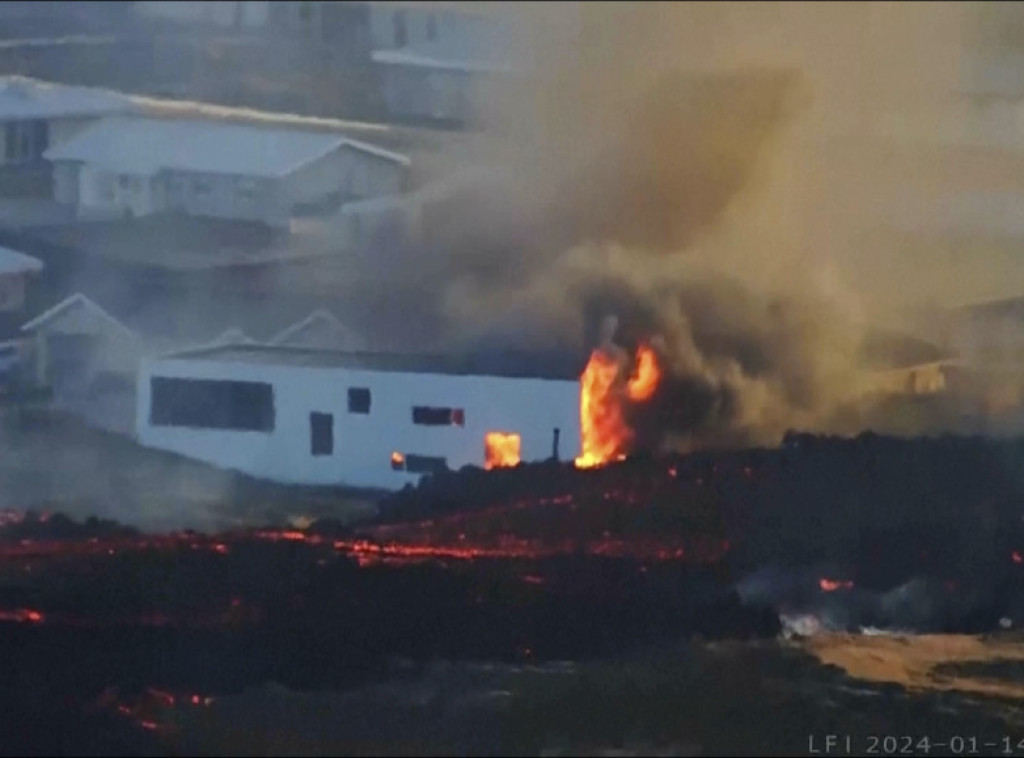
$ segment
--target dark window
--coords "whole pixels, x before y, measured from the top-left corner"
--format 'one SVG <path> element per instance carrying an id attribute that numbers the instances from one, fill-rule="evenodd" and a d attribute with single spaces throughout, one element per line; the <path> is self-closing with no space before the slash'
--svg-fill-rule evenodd
<path id="1" fill-rule="evenodd" d="M 418 425 L 437 426 L 449 426 L 453 425 L 464 426 L 465 422 L 465 414 L 463 409 L 426 407 L 418 406 L 412 408 L 413 423 Z"/>
<path id="2" fill-rule="evenodd" d="M 8 122 L 5 127 L 5 153 L 7 161 L 11 162 L 15 162 L 18 157 L 17 123 Z"/>
<path id="3" fill-rule="evenodd" d="M 333 454 L 333 414 L 313 412 L 310 415 L 310 435 L 311 455 L 316 456 L 325 456 Z"/>
<path id="4" fill-rule="evenodd" d="M 446 458 L 442 457 L 425 456 L 409 454 L 405 456 L 405 465 L 404 470 L 411 473 L 437 473 L 447 469 L 447 463 Z"/>
<path id="5" fill-rule="evenodd" d="M 348 393 L 348 407 L 349 413 L 358 414 L 369 414 L 371 406 L 371 391 L 367 388 L 349 388 Z"/>
<path id="6" fill-rule="evenodd" d="M 404 47 L 408 42 L 407 22 L 405 12 L 400 10 L 395 13 L 393 17 L 394 35 L 394 47 Z"/>
<path id="7" fill-rule="evenodd" d="M 275 413 L 273 391 L 271 384 L 237 381 L 199 380 L 153 377 L 151 381 L 151 400 L 150 423 L 154 426 L 163 426 L 272 432 L 275 425 Z"/>
<path id="8" fill-rule="evenodd" d="M 42 153 L 49 147 L 49 131 L 48 122 L 44 120 L 37 120 L 33 122 L 34 138 L 34 146 L 36 157 L 41 157 Z"/>

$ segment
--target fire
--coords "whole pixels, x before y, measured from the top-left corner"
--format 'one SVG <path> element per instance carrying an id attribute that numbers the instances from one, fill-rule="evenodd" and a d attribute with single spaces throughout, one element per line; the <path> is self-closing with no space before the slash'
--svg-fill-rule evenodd
<path id="1" fill-rule="evenodd" d="M 404 455 L 398 452 L 393 452 L 391 455 L 391 462 L 393 467 L 404 467 L 405 459 Z"/>
<path id="2" fill-rule="evenodd" d="M 825 592 L 831 592 L 839 590 L 845 590 L 852 589 L 854 585 L 853 581 L 849 580 L 834 580 L 826 578 L 820 578 L 819 583 L 820 589 Z"/>
<path id="3" fill-rule="evenodd" d="M 488 470 L 501 467 L 512 467 L 518 465 L 521 459 L 521 438 L 519 434 L 498 432 L 488 432 L 485 437 L 485 468 Z"/>
<path id="4" fill-rule="evenodd" d="M 614 358 L 600 349 L 593 352 L 581 378 L 581 396 L 580 413 L 582 440 L 582 452 L 575 462 L 578 468 L 591 468 L 625 457 L 624 450 L 632 440 L 633 433 L 623 414 L 625 402 L 644 402 L 652 396 L 661 377 L 654 352 L 649 346 L 641 346 L 637 352 L 635 369 L 623 392 L 619 383 L 621 368 Z"/>
<path id="5" fill-rule="evenodd" d="M 660 371 L 657 364 L 654 352 L 650 347 L 642 346 L 638 349 L 636 370 L 634 375 L 627 384 L 627 393 L 630 399 L 635 402 L 641 402 L 650 398 L 653 394 L 660 378 Z"/>

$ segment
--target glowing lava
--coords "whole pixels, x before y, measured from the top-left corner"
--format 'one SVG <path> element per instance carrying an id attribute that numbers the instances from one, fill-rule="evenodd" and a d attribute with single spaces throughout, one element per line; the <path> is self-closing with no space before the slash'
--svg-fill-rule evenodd
<path id="1" fill-rule="evenodd" d="M 644 402 L 652 396 L 661 377 L 654 352 L 650 347 L 642 346 L 637 351 L 635 368 L 623 391 L 621 380 L 621 367 L 612 356 L 600 349 L 593 352 L 581 378 L 581 398 L 580 411 L 582 446 L 581 455 L 574 460 L 578 468 L 591 468 L 625 457 L 625 452 L 633 438 L 633 432 L 626 420 L 624 410 L 627 402 Z"/>
<path id="2" fill-rule="evenodd" d="M 485 437 L 485 469 L 490 470 L 496 468 L 517 466 L 521 460 L 521 438 L 519 434 L 496 432 L 488 432 Z"/>
<path id="3" fill-rule="evenodd" d="M 825 592 L 831 592 L 839 590 L 847 590 L 852 589 L 854 585 L 853 581 L 847 580 L 833 580 L 826 578 L 820 578 L 819 583 L 820 589 Z"/>

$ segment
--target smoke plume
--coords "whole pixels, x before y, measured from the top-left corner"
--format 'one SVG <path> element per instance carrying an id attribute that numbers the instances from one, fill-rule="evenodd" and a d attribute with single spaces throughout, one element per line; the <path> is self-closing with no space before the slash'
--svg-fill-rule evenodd
<path id="1" fill-rule="evenodd" d="M 656 337 L 667 375 L 654 398 L 634 418 L 641 446 L 682 448 L 743 442 L 773 442 L 789 427 L 830 429 L 835 415 L 857 386 L 864 332 L 885 306 L 857 276 L 858 244 L 879 220 L 871 187 L 887 180 L 876 160 L 868 180 L 855 152 L 834 150 L 827 138 L 838 128 L 857 133 L 866 114 L 881 114 L 914 86 L 914 102 L 932 102 L 956 82 L 948 62 L 958 48 L 943 45 L 966 27 L 962 12 L 934 8 L 935 18 L 912 30 L 929 13 L 901 13 L 885 5 L 851 10 L 839 4 L 598 4 L 584 8 L 571 34 L 550 21 L 568 8 L 555 3 L 532 10 L 514 7 L 532 42 L 533 75 L 528 83 L 494 89 L 482 103 L 486 127 L 478 154 L 464 149 L 451 160 L 468 169 L 466 187 L 433 204 L 433 254 L 407 278 L 421 288 L 423 311 L 438 313 L 445 343 L 462 347 L 587 350 L 598 344 L 601 319 L 611 313 L 619 318 L 617 341 L 631 352 L 638 342 Z M 909 33 L 914 56 L 882 45 L 878 30 L 893 22 Z M 823 186 L 817 163 L 841 153 L 848 170 Z"/>

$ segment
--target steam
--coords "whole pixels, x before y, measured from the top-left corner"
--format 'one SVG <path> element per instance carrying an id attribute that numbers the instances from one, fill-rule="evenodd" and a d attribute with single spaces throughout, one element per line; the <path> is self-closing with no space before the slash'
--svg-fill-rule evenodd
<path id="1" fill-rule="evenodd" d="M 534 52 L 538 73 L 530 85 L 486 103 L 487 133 L 480 156 L 458 155 L 486 177 L 433 208 L 450 224 L 438 224 L 432 270 L 416 272 L 417 284 L 433 292 L 422 305 L 439 313 L 448 345 L 586 350 L 600 343 L 601 317 L 618 316 L 617 342 L 630 352 L 639 341 L 656 336 L 668 375 L 655 397 L 634 419 L 641 447 L 682 449 L 721 444 L 776 441 L 788 427 L 830 431 L 859 384 L 862 339 L 872 322 L 884 322 L 893 303 L 874 297 L 857 265 L 863 242 L 881 225 L 880 207 L 869 189 L 894 178 L 876 164 L 869 177 L 857 172 L 857 143 L 843 143 L 845 172 L 820 185 L 815 162 L 839 156 L 832 140 L 837 130 L 864 137 L 870 117 L 880 117 L 913 90 L 912 105 L 939 102 L 956 86 L 956 47 L 943 46 L 970 26 L 962 7 L 902 12 L 883 5 L 851 10 L 828 3 L 818 9 L 798 4 L 698 5 L 599 4 L 586 10 L 575 56 L 564 53 L 573 40 L 547 38 Z M 877 30 L 893 22 L 908 32 L 916 58 L 884 46 Z M 851 54 L 869 71 L 850 69 Z M 529 22 L 537 17 L 516 8 Z M 932 10 L 938 20 L 921 20 Z"/>

